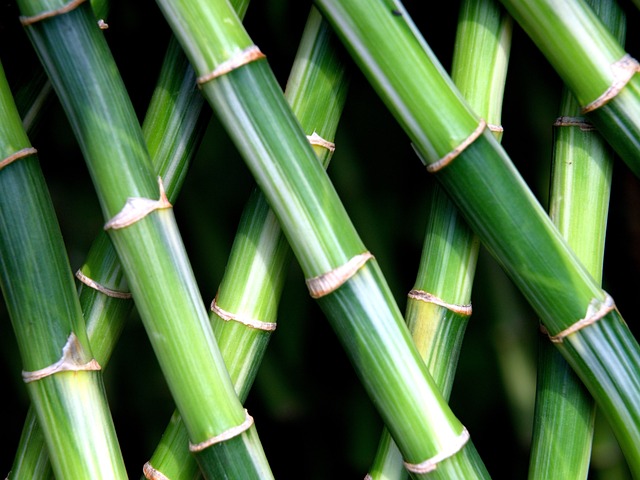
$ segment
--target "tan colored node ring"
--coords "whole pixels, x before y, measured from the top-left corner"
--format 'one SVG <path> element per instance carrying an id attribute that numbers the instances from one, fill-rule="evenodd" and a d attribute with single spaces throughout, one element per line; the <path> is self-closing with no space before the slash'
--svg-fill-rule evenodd
<path id="1" fill-rule="evenodd" d="M 325 148 L 331 152 L 335 152 L 335 144 L 323 138 L 315 131 L 310 135 L 306 137 L 311 145 L 319 146 Z"/>
<path id="2" fill-rule="evenodd" d="M 306 283 L 309 291 L 312 298 L 320 298 L 333 292 L 353 276 L 370 259 L 374 257 L 369 251 L 356 255 L 344 264 L 328 272 L 318 276 L 306 279 Z"/>
<path id="3" fill-rule="evenodd" d="M 161 472 L 152 467 L 151 462 L 146 462 L 143 467 L 143 474 L 147 480 L 171 480 Z"/>
<path id="4" fill-rule="evenodd" d="M 248 413 L 245 409 L 245 421 L 241 424 L 231 428 L 221 433 L 202 442 L 195 444 L 189 443 L 189 450 L 193 453 L 199 452 L 211 446 L 228 440 L 241 434 L 252 426 L 254 422 L 253 418 Z"/>
<path id="5" fill-rule="evenodd" d="M 23 371 L 22 375 L 24 383 L 28 383 L 39 380 L 60 372 L 69 371 L 96 371 L 102 369 L 97 361 L 93 359 L 86 363 L 81 363 L 80 359 L 82 355 L 82 348 L 75 334 L 71 332 L 65 345 L 62 350 L 62 356 L 57 362 L 42 369 L 31 371 Z"/>
<path id="6" fill-rule="evenodd" d="M 86 1 L 87 0 L 72 0 L 72 1 L 57 9 L 52 10 L 43 12 L 35 15 L 29 16 L 20 16 L 20 21 L 23 26 L 27 26 L 32 24 L 49 18 L 67 13 L 73 10 Z"/>
<path id="7" fill-rule="evenodd" d="M 621 59 L 615 62 L 610 66 L 613 77 L 612 83 L 599 97 L 582 108 L 581 113 L 585 114 L 595 110 L 601 107 L 616 97 L 625 86 L 640 69 L 640 64 L 632 57 L 626 53 Z"/>
<path id="8" fill-rule="evenodd" d="M 413 289 L 408 293 L 408 297 L 410 298 L 428 303 L 436 304 L 445 308 L 455 313 L 466 316 L 470 316 L 472 313 L 472 305 L 470 304 L 465 305 L 451 304 L 436 296 L 428 292 L 421 290 Z"/>
<path id="9" fill-rule="evenodd" d="M 562 116 L 557 118 L 553 125 L 555 127 L 579 127 L 581 131 L 595 131 L 596 129 L 593 124 L 588 121 L 583 117 Z"/>
<path id="10" fill-rule="evenodd" d="M 128 299 L 132 298 L 132 294 L 128 292 L 124 292 L 111 289 L 100 284 L 82 273 L 81 270 L 78 270 L 75 275 L 77 279 L 84 284 L 110 297 L 122 299 Z"/>
<path id="11" fill-rule="evenodd" d="M 224 321 L 234 321 L 242 324 L 248 327 L 266 331 L 274 331 L 278 324 L 271 322 L 266 322 L 241 316 L 227 311 L 221 308 L 217 304 L 217 295 L 212 302 L 211 307 L 211 311 L 213 312 Z"/>
<path id="12" fill-rule="evenodd" d="M 0 170 L 4 168 L 15 161 L 28 156 L 34 155 L 38 152 L 34 147 L 29 147 L 20 150 L 5 158 L 0 161 Z"/>
<path id="13" fill-rule="evenodd" d="M 171 208 L 172 206 L 168 200 L 160 177 L 158 177 L 158 183 L 160 194 L 159 200 L 155 200 L 139 197 L 129 197 L 121 211 L 104 225 L 105 230 L 111 229 L 115 230 L 127 227 L 142 219 L 154 211 L 160 209 Z"/>
<path id="14" fill-rule="evenodd" d="M 449 458 L 458 453 L 464 446 L 470 438 L 469 432 L 464 427 L 461 433 L 447 449 L 432 457 L 418 464 L 413 464 L 404 462 L 405 467 L 410 473 L 422 474 L 431 472 L 435 470 L 440 462 Z"/>
<path id="15" fill-rule="evenodd" d="M 604 317 L 616 308 L 613 298 L 605 292 L 606 296 L 604 301 L 592 300 L 587 310 L 585 317 L 577 321 L 569 327 L 554 335 L 550 335 L 546 329 L 543 329 L 553 343 L 562 343 L 567 336 L 577 332 L 586 327 L 595 323 Z"/>
<path id="16" fill-rule="evenodd" d="M 483 119 L 481 119 L 476 129 L 454 149 L 439 160 L 426 166 L 427 171 L 431 173 L 435 173 L 448 165 L 456 158 L 481 135 L 487 127 L 487 122 Z"/>
<path id="17" fill-rule="evenodd" d="M 247 64 L 260 59 L 265 58 L 265 56 L 256 45 L 252 45 L 233 56 L 219 65 L 212 71 L 197 78 L 196 81 L 197 85 L 200 86 Z"/>

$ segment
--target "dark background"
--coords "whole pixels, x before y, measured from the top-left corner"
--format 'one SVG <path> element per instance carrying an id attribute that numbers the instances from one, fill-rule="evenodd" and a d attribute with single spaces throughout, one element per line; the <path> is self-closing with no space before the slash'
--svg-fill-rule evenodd
<path id="1" fill-rule="evenodd" d="M 322 313 L 308 296 L 299 267 L 294 262 L 282 297 L 279 324 L 247 403 L 277 478 L 363 478 L 373 456 L 382 426 Z M 494 478 L 524 478 L 526 474 L 535 382 L 536 317 L 488 255 L 482 249 L 473 297 L 474 311 L 466 336 L 451 400 L 453 410 L 470 431 L 476 447 Z M 415 279 L 426 221 L 425 210 L 430 181 L 405 136 L 357 70 L 353 67 L 351 87 L 336 139 L 337 148 L 329 172 L 344 203 L 365 244 L 376 255 L 401 309 Z M 253 179 L 214 117 L 174 208 L 206 305 L 210 304 L 221 279 L 242 207 L 253 187 Z M 503 120 L 505 149 L 542 203 L 546 201 L 553 122 L 556 118 L 562 83 L 532 43 L 516 25 L 505 94 Z M 139 319 L 134 313 L 105 373 L 105 381 L 123 452 L 132 479 L 140 475 L 174 408 Z M 91 182 L 72 134 L 57 100 L 51 99 L 31 140 L 39 155 L 60 220 L 73 271 L 80 267 L 88 248 L 103 222 Z M 109 15 L 106 35 L 140 118 L 144 116 L 171 31 L 152 0 L 115 1 Z M 640 185 L 619 160 L 615 166 L 606 251 L 604 284 L 632 329 L 637 330 L 634 305 L 640 260 L 637 248 L 640 231 L 638 212 Z M 289 0 L 253 0 L 244 23 L 284 86 L 311 2 Z M 4 446 L 0 454 L 0 476 L 9 471 L 28 403 L 20 377 L 21 367 L 9 319 L 5 311 L 0 311 L 0 381 L 5 406 L 0 421 Z M 411 0 L 404 4 L 444 67 L 450 69 L 459 2 L 422 2 Z M 18 24 L 15 4 L 0 1 L 0 58 L 10 83 L 19 84 L 22 74 L 39 67 L 27 39 Z M 598 423 L 592 478 L 617 478 L 613 472 L 620 465 L 619 452 L 611 449 L 606 425 Z M 628 31 L 627 50 L 638 59 L 638 40 L 633 27 Z M 623 2 L 630 26 L 638 23 L 638 12 L 630 2 Z M 620 478 L 629 478 L 623 467 Z"/>

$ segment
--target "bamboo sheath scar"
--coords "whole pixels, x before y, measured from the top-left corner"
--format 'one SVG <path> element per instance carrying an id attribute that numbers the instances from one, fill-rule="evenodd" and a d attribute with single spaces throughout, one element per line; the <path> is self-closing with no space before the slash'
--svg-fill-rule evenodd
<path id="1" fill-rule="evenodd" d="M 36 149 L 32 147 L 27 147 L 16 152 L 0 161 L 0 170 L 4 168 L 8 165 L 15 161 L 37 153 Z"/>
<path id="2" fill-rule="evenodd" d="M 360 268 L 364 266 L 367 261 L 374 256 L 368 251 L 353 257 L 344 264 L 330 271 L 318 276 L 306 279 L 306 283 L 309 291 L 312 298 L 320 298 L 331 293 L 337 289 L 357 273 Z"/>
<path id="3" fill-rule="evenodd" d="M 266 331 L 274 331 L 278 325 L 274 322 L 267 322 L 249 318 L 229 312 L 221 308 L 217 304 L 217 295 L 211 305 L 211 311 L 213 312 L 224 321 L 234 321 L 242 324 L 248 327 Z"/>
<path id="4" fill-rule="evenodd" d="M 22 376 L 25 383 L 36 381 L 60 372 L 71 371 L 93 371 L 102 370 L 97 361 L 93 359 L 85 363 L 81 363 L 82 353 L 82 347 L 73 331 L 69 336 L 62 350 L 62 356 L 58 361 L 42 369 L 31 371 L 23 371 Z"/>
<path id="5" fill-rule="evenodd" d="M 83 274 L 81 270 L 78 270 L 75 275 L 77 279 L 87 286 L 104 294 L 110 297 L 122 299 L 131 299 L 133 295 L 129 292 L 124 292 L 112 289 L 109 288 L 95 281 L 84 274 Z"/>
<path id="6" fill-rule="evenodd" d="M 201 451 L 211 446 L 228 440 L 241 434 L 250 428 L 254 422 L 253 417 L 248 414 L 247 410 L 245 410 L 245 421 L 239 425 L 232 427 L 227 430 L 204 441 L 196 444 L 189 443 L 189 452 L 196 453 Z"/>
<path id="7" fill-rule="evenodd" d="M 472 316 L 472 308 L 471 304 L 463 305 L 453 304 L 449 303 L 438 297 L 428 292 L 421 290 L 413 289 L 408 293 L 408 297 L 412 299 L 428 303 L 432 303 L 445 308 L 448 310 L 461 315 L 468 316 Z"/>
<path id="8" fill-rule="evenodd" d="M 431 173 L 435 173 L 448 165 L 478 138 L 482 135 L 483 132 L 488 126 L 484 119 L 480 119 L 479 124 L 475 130 L 455 148 L 453 150 L 437 161 L 426 166 L 427 171 Z"/>
<path id="9" fill-rule="evenodd" d="M 555 335 L 551 335 L 544 327 L 540 327 L 549 337 L 553 343 L 562 343 L 566 337 L 581 330 L 582 329 L 595 323 L 604 317 L 616 308 L 613 298 L 610 295 L 606 294 L 605 300 L 601 302 L 594 299 L 590 304 L 587 310 L 586 316 Z"/>
<path id="10" fill-rule="evenodd" d="M 156 469 L 148 462 L 146 462 L 143 467 L 143 471 L 144 477 L 148 480 L 171 480 L 165 475 Z"/>
<path id="11" fill-rule="evenodd" d="M 253 61 L 265 58 L 265 56 L 255 44 L 241 51 L 219 65 L 211 72 L 198 77 L 196 80 L 197 85 L 201 86 L 206 83 L 226 74 Z"/>
<path id="12" fill-rule="evenodd" d="M 67 13 L 73 10 L 86 1 L 87 0 L 72 0 L 72 1 L 57 9 L 46 11 L 35 15 L 27 16 L 19 16 L 20 21 L 23 26 L 27 26 L 35 23 L 49 18 Z"/>
<path id="13" fill-rule="evenodd" d="M 611 65 L 611 69 L 614 79 L 612 83 L 606 91 L 598 98 L 581 109 L 581 113 L 588 113 L 601 107 L 617 96 L 624 87 L 640 69 L 640 64 L 632 57 L 628 53 L 619 60 Z"/>
<path id="14" fill-rule="evenodd" d="M 404 461 L 404 466 L 409 472 L 419 474 L 425 474 L 436 470 L 439 463 L 457 454 L 465 445 L 468 441 L 470 437 L 468 430 L 464 428 L 460 435 L 453 444 L 449 446 L 449 448 L 430 458 L 418 464 L 412 464 Z"/>
<path id="15" fill-rule="evenodd" d="M 312 135 L 308 135 L 307 138 L 310 144 L 316 146 L 322 147 L 328 149 L 332 154 L 335 150 L 335 144 L 332 142 L 326 140 L 319 135 L 314 131 Z"/>
<path id="16" fill-rule="evenodd" d="M 121 211 L 104 225 L 104 230 L 114 229 L 113 230 L 124 228 L 133 224 L 142 219 L 154 211 L 160 209 L 173 208 L 167 197 L 164 188 L 161 177 L 158 177 L 158 182 L 160 194 L 159 200 L 152 200 L 147 198 L 137 197 L 129 197 Z"/>
<path id="17" fill-rule="evenodd" d="M 596 129 L 594 125 L 588 121 L 583 117 L 561 116 L 554 122 L 553 127 L 579 127 L 581 131 L 595 131 Z"/>

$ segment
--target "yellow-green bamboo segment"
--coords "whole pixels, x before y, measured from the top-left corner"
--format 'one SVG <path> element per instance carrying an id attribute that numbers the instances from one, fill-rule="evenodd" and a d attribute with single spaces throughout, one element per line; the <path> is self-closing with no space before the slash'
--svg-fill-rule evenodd
<path id="1" fill-rule="evenodd" d="M 256 431 L 253 419 L 238 400 L 216 343 L 188 258 L 160 177 L 153 172 L 142 132 L 106 41 L 88 3 L 64 3 L 54 2 L 20 2 L 23 24 L 50 78 L 80 145 L 102 207 L 106 230 L 118 253 L 140 315 L 173 397 L 189 432 L 190 448 L 200 458 L 214 457 L 218 460 L 207 465 L 233 465 L 227 475 L 243 478 L 270 475 L 270 470 Z M 208 473 L 212 476 L 220 473 L 215 470 Z"/>
<path id="2" fill-rule="evenodd" d="M 428 173 L 434 174 L 456 204 L 472 229 L 509 275 L 541 319 L 555 343 L 600 405 L 617 435 L 633 472 L 640 473 L 640 379 L 637 374 L 640 369 L 640 347 L 618 311 L 612 298 L 602 289 L 576 257 L 514 166 L 507 153 L 492 135 L 485 121 L 474 112 L 446 73 L 416 28 L 407 12 L 395 3 L 358 0 L 346 3 L 329 0 L 318 0 L 319 8 L 330 21 L 369 81 L 410 138 Z M 401 59 L 396 52 L 403 52 Z"/>
<path id="3" fill-rule="evenodd" d="M 306 137 L 285 101 L 263 54 L 253 42 L 227 4 L 222 1 L 205 2 L 160 2 L 163 12 L 194 66 L 204 93 L 240 152 L 275 213 L 305 275 L 310 295 L 316 298 L 332 324 L 362 381 L 402 450 L 406 462 L 416 470 L 431 469 L 434 461 L 442 475 L 464 473 L 470 477 L 486 477 L 486 471 L 464 427 L 452 413 L 420 358 L 378 264 L 362 243 L 324 170 L 320 166 Z"/>
<path id="4" fill-rule="evenodd" d="M 53 205 L 37 157 L 37 150 L 30 145 L 4 75 L 0 66 L 0 256 L 0 278 L 3 294 L 20 351 L 23 369 L 22 377 L 47 443 L 54 472 L 59 478 L 126 478 L 126 472 L 102 383 L 101 367 L 94 357 L 88 341 L 85 324 L 77 297 L 72 273 Z"/>

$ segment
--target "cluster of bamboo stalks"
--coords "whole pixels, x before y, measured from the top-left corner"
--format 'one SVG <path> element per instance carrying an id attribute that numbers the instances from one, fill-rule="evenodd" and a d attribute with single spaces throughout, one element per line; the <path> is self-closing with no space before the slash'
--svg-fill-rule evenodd
<path id="1" fill-rule="evenodd" d="M 246 401 L 278 323 L 280 302 L 292 262 L 299 268 L 309 295 L 323 312 L 381 425 L 379 441 L 361 475 L 367 478 L 489 478 L 492 474 L 472 431 L 449 402 L 467 324 L 472 314 L 471 298 L 481 246 L 504 271 L 536 317 L 529 330 L 539 344 L 537 382 L 527 471 L 530 478 L 585 478 L 590 472 L 596 414 L 605 420 L 616 439 L 630 476 L 640 477 L 640 347 L 611 295 L 602 288 L 604 252 L 614 160 L 634 175 L 640 174 L 640 67 L 625 47 L 626 11 L 638 7 L 611 1 L 465 0 L 454 6 L 457 25 L 450 69 L 445 69 L 412 19 L 413 11 L 395 0 L 317 0 L 311 4 L 284 93 L 267 57 L 242 23 L 249 0 L 158 0 L 156 5 L 171 36 L 151 100 L 140 121 L 108 43 L 110 5 L 103 1 L 18 0 L 1 24 L 18 25 L 39 62 L 29 73 L 0 70 L 0 283 L 20 358 L 21 377 L 30 405 L 7 478 L 128 478 L 133 470 L 125 461 L 103 374 L 129 317 L 138 315 L 176 408 L 145 464 L 134 466 L 133 474 L 151 479 L 232 478 L 272 478 L 275 473 L 259 435 L 261 422 Z M 406 300 L 398 303 L 382 265 L 390 265 L 364 241 L 326 169 L 333 155 L 352 75 L 362 75 L 408 141 L 423 168 L 428 207 L 423 210 L 422 250 Z M 211 123 L 225 132 L 254 180 L 213 298 L 205 300 L 173 209 Z M 554 128 L 552 167 L 545 208 L 503 147 L 502 113 L 513 30 L 522 29 L 565 84 Z M 101 213 L 98 234 L 75 272 L 37 154 L 48 146 L 31 144 L 39 121 L 47 116 L 47 98 L 55 97 L 62 107 L 90 177 Z M 211 178 L 211 188 L 228 179 Z"/>

